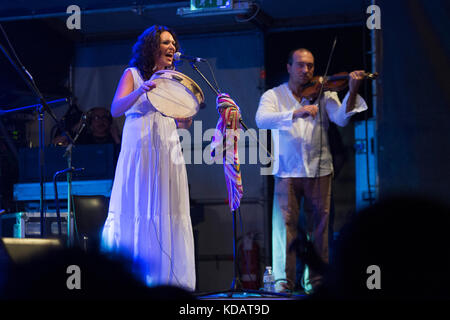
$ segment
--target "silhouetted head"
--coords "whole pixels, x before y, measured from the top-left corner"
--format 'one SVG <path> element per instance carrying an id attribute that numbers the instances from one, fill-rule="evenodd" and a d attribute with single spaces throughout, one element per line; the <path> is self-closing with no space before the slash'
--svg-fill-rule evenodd
<path id="1" fill-rule="evenodd" d="M 335 263 L 331 267 L 330 273 L 327 277 L 325 287 L 321 294 L 332 298 L 353 299 L 421 299 L 450 298 L 450 256 L 448 252 L 450 245 L 448 230 L 450 226 L 450 212 L 449 208 L 437 202 L 412 196 L 408 197 L 399 196 L 394 198 L 383 200 L 357 214 L 351 222 L 341 230 L 337 244 Z M 374 288 L 377 283 L 381 289 Z"/>

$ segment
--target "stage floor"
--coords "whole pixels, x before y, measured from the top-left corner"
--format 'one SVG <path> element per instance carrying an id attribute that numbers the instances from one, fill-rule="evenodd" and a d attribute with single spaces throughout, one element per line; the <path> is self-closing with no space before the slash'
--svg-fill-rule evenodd
<path id="1" fill-rule="evenodd" d="M 233 292 L 233 293 L 225 291 L 226 292 L 201 293 L 196 293 L 195 295 L 197 299 L 202 300 L 274 300 L 278 301 L 287 300 L 302 300 L 307 298 L 307 295 L 304 293 L 282 294 L 272 295 L 256 293 L 240 292 Z"/>

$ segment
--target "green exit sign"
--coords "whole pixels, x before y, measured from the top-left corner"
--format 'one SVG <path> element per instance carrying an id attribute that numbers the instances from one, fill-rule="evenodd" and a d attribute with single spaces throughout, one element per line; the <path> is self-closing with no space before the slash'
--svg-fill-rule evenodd
<path id="1" fill-rule="evenodd" d="M 205 9 L 220 8 L 222 9 L 227 8 L 232 8 L 233 6 L 233 1 L 231 0 L 191 0 L 191 10 L 201 9 Z"/>

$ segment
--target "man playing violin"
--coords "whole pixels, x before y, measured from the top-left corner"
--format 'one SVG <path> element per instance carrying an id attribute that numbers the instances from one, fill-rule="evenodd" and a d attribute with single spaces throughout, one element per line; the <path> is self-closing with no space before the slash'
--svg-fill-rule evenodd
<path id="1" fill-rule="evenodd" d="M 352 71 L 348 78 L 349 90 L 341 104 L 336 92 L 324 91 L 317 99 L 307 98 L 302 94 L 314 76 L 314 56 L 309 50 L 303 48 L 292 51 L 289 55 L 287 66 L 289 81 L 267 91 L 261 97 L 256 117 L 256 121 L 259 128 L 272 130 L 273 143 L 277 151 L 272 173 L 275 177 L 274 196 L 272 220 L 272 249 L 273 269 L 276 279 L 286 279 L 285 289 L 293 291 L 296 280 L 296 253 L 289 251 L 289 245 L 297 238 L 299 213 L 302 199 L 306 225 L 303 235 L 311 243 L 318 257 L 327 265 L 329 258 L 328 238 L 331 195 L 331 185 L 333 173 L 332 158 L 328 140 L 327 131 L 330 120 L 340 126 L 345 126 L 352 115 L 367 109 L 366 103 L 357 93 L 361 82 L 364 77 L 364 71 Z M 308 266 L 307 276 L 304 277 L 304 288 L 307 293 L 314 291 L 321 285 L 323 276 L 321 271 Z"/>

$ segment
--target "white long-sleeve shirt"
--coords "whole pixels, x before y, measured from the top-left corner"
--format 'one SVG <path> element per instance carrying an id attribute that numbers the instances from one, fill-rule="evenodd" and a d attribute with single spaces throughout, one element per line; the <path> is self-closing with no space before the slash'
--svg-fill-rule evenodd
<path id="1" fill-rule="evenodd" d="M 275 160 L 273 167 L 272 174 L 281 177 L 314 177 L 327 175 L 333 172 L 332 159 L 329 146 L 327 132 L 330 120 L 340 126 L 345 126 L 353 114 L 367 110 L 367 106 L 363 98 L 357 95 L 354 109 L 346 114 L 345 110 L 349 94 L 345 95 L 342 106 L 336 92 L 324 92 L 320 104 L 320 114 L 323 121 L 319 121 L 319 112 L 314 120 L 311 116 L 293 119 L 293 112 L 301 106 L 314 104 L 305 98 L 300 102 L 294 97 L 286 82 L 279 86 L 267 91 L 262 95 L 256 115 L 256 123 L 260 129 L 271 129 L 275 152 Z M 320 158 L 320 169 L 317 173 Z M 322 151 L 320 156 L 320 144 Z"/>

